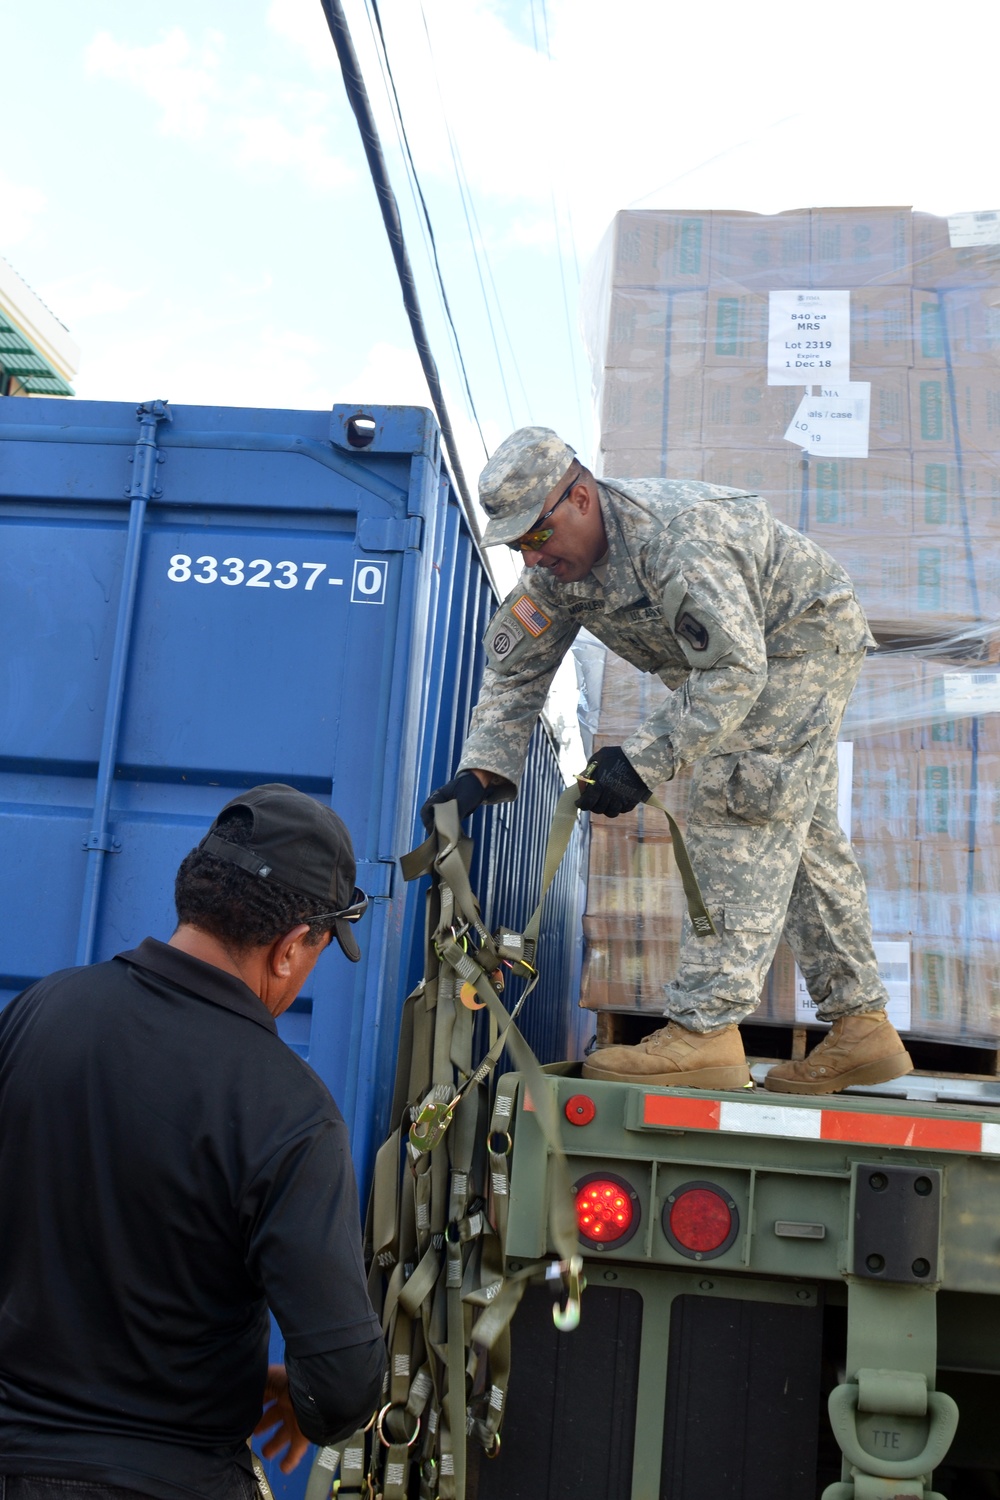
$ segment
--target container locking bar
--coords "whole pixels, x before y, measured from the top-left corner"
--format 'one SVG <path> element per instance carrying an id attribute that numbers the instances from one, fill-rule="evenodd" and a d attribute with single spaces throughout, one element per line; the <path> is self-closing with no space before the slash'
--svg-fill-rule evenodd
<path id="1" fill-rule="evenodd" d="M 110 836 L 109 811 L 114 778 L 147 503 L 162 492 L 156 484 L 156 471 L 163 458 L 156 445 L 158 423 L 173 420 L 166 401 L 155 400 L 138 406 L 139 436 L 130 459 L 134 472 L 125 493 L 131 502 L 116 626 L 95 791 L 95 803 L 91 831 L 83 846 L 87 859 L 75 962 L 83 966 L 93 961 L 99 903 L 102 888 L 105 856 L 118 850 L 121 843 Z"/>

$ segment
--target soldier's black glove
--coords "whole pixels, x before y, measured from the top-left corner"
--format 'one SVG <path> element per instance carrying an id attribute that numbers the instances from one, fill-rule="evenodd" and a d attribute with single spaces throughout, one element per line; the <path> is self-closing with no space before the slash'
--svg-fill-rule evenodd
<path id="1" fill-rule="evenodd" d="M 457 801 L 460 820 L 477 809 L 486 797 L 487 790 L 476 775 L 471 771 L 463 771 L 450 781 L 430 794 L 420 810 L 420 817 L 428 834 L 434 830 L 434 805 L 452 801 Z"/>
<path id="2" fill-rule="evenodd" d="M 612 818 L 633 810 L 638 803 L 647 801 L 653 794 L 636 771 L 620 747 L 612 746 L 596 751 L 582 776 L 589 783 L 582 786 L 578 806 L 582 810 L 599 813 Z"/>

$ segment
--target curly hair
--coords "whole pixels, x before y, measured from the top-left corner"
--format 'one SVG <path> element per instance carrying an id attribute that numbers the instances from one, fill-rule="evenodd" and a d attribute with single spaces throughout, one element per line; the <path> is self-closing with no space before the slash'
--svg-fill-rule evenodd
<path id="1" fill-rule="evenodd" d="M 195 847 L 182 861 L 175 879 L 175 902 L 179 923 L 194 926 L 239 951 L 267 946 L 303 922 L 311 927 L 306 941 L 316 947 L 333 927 L 331 920 L 312 922 L 312 916 L 329 909 L 329 905 L 275 882 L 261 879 L 233 864 Z M 213 830 L 232 843 L 247 848 L 251 841 L 252 816 L 243 808 L 236 808 L 220 817 Z"/>

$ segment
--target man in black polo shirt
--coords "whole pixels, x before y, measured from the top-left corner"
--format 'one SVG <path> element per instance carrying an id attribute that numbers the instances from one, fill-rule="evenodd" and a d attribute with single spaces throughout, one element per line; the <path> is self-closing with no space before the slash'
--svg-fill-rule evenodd
<path id="1" fill-rule="evenodd" d="M 0 1495 L 9 1500 L 90 1500 L 124 1490 L 164 1500 L 248 1500 L 256 1493 L 247 1441 L 262 1414 L 271 1308 L 286 1340 L 286 1367 L 271 1367 L 264 1430 L 279 1426 L 263 1450 L 291 1467 L 309 1440 L 327 1444 L 365 1424 L 379 1402 L 385 1359 L 381 1331 L 367 1295 L 357 1198 L 346 1127 L 325 1085 L 278 1037 L 274 1019 L 290 1006 L 333 935 L 351 960 L 361 957 L 351 927 L 365 909 L 348 832 L 335 812 L 287 786 L 256 787 L 228 804 L 176 875 L 178 927 L 167 944 L 151 938 L 107 963 L 59 972 L 29 987 L 0 1016 Z"/>

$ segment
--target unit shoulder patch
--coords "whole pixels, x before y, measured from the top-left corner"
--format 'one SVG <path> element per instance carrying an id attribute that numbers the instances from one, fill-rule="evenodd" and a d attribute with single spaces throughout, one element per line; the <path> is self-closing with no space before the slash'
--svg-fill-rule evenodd
<path id="1" fill-rule="evenodd" d="M 491 633 L 487 635 L 486 643 L 488 650 L 493 658 L 498 661 L 503 661 L 511 654 L 519 643 L 525 639 L 525 632 L 507 618 L 502 618 Z"/>
<path id="2" fill-rule="evenodd" d="M 531 636 L 537 638 L 550 628 L 553 620 L 525 593 L 514 604 L 511 608 L 511 612 L 524 626 Z"/>
<path id="3" fill-rule="evenodd" d="M 689 643 L 694 651 L 701 652 L 705 651 L 709 644 L 709 633 L 705 626 L 690 613 L 685 610 L 677 619 L 675 628 L 677 633 Z"/>

